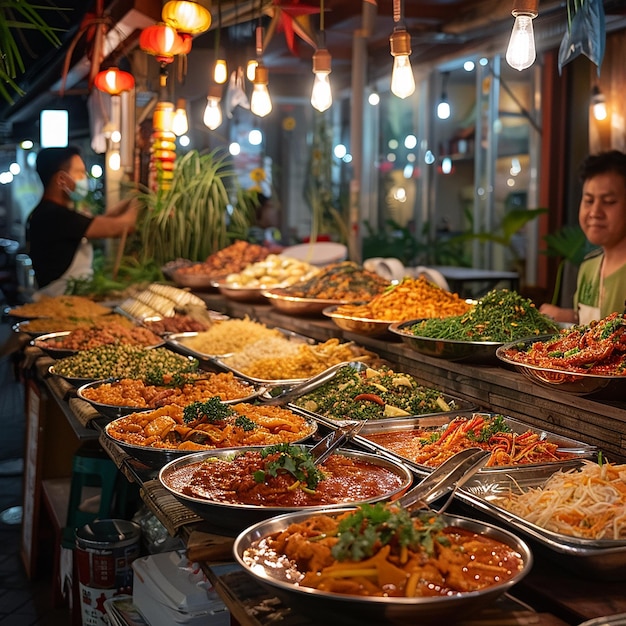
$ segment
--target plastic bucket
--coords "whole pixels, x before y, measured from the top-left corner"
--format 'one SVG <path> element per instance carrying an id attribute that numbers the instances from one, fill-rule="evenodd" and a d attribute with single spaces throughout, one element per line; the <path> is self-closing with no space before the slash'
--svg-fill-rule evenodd
<path id="1" fill-rule="evenodd" d="M 76 560 L 78 576 L 81 613 L 83 626 L 104 626 L 108 624 L 105 618 L 104 602 L 115 595 L 124 594 L 132 594 L 133 570 L 131 564 L 140 554 L 140 528 L 138 524 L 124 520 L 109 519 L 93 521 L 76 531 Z"/>

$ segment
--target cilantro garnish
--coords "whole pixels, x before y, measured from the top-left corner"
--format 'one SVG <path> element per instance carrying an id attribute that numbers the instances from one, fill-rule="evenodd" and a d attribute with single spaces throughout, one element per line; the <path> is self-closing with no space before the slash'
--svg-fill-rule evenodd
<path id="1" fill-rule="evenodd" d="M 234 414 L 234 410 L 221 402 L 219 397 L 214 397 L 204 402 L 195 402 L 188 405 L 183 409 L 183 422 L 187 424 L 202 420 L 209 422 L 217 422 L 222 421 Z"/>
<path id="2" fill-rule="evenodd" d="M 235 419 L 235 426 L 242 428 L 245 432 L 251 431 L 258 427 L 256 423 L 244 415 L 241 415 Z"/>
<path id="3" fill-rule="evenodd" d="M 268 462 L 265 466 L 265 470 L 259 470 L 255 472 L 254 477 L 256 482 L 264 482 L 266 475 L 275 477 L 281 472 L 288 472 L 298 481 L 308 489 L 315 490 L 320 481 L 325 478 L 323 472 L 317 468 L 309 451 L 303 447 L 286 443 L 269 446 L 261 450 L 261 456 L 264 460 L 271 455 L 279 454 L 278 458 Z"/>
<path id="4" fill-rule="evenodd" d="M 332 549 L 332 556 L 340 561 L 345 560 L 359 561 L 370 557 L 382 546 L 390 544 L 400 547 L 408 547 L 416 550 L 421 547 L 430 555 L 433 554 L 436 535 L 444 526 L 443 518 L 425 510 L 416 518 L 412 518 L 410 513 L 403 509 L 393 509 L 384 503 L 369 504 L 364 503 L 357 511 L 340 521 L 338 528 L 338 541 Z"/>

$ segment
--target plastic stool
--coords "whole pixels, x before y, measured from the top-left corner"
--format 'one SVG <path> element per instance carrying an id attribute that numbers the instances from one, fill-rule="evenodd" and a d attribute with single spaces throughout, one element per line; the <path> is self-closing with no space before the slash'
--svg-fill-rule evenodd
<path id="1" fill-rule="evenodd" d="M 126 479 L 120 474 L 115 464 L 101 448 L 80 448 L 73 457 L 72 474 L 66 523 L 63 533 L 62 546 L 73 549 L 75 530 L 97 519 L 104 519 L 124 516 L 128 483 Z M 85 499 L 85 494 L 91 491 L 100 498 L 97 510 L 85 510 L 83 506 Z M 100 488 L 97 490 L 84 488 Z"/>

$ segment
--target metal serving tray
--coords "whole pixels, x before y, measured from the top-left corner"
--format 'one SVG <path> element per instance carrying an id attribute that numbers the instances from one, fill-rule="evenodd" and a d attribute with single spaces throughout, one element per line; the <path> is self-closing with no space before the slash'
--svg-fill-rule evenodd
<path id="1" fill-rule="evenodd" d="M 493 417 L 500 414 L 475 411 L 456 412 L 390 421 L 373 421 L 366 424 L 358 436 L 354 437 L 353 441 L 371 451 L 379 450 L 396 457 L 408 464 L 421 474 L 427 474 L 433 471 L 431 467 L 424 465 L 391 451 L 379 444 L 367 439 L 367 434 L 409 431 L 417 429 L 442 430 L 456 417 L 471 417 L 478 414 L 488 417 Z M 568 450 L 575 454 L 574 458 L 555 462 L 536 464 L 527 464 L 512 466 L 502 466 L 482 468 L 479 474 L 496 474 L 513 472 L 516 478 L 522 474 L 534 471 L 538 468 L 544 468 L 551 473 L 560 469 L 579 466 L 581 459 L 590 458 L 597 452 L 595 447 L 580 441 L 553 433 L 530 425 L 511 417 L 504 416 L 505 423 L 511 428 L 512 432 L 520 434 L 529 431 L 536 433 L 542 439 L 557 444 L 559 448 Z"/>
<path id="2" fill-rule="evenodd" d="M 485 513 L 491 518 L 533 540 L 552 557 L 580 575 L 605 579 L 622 580 L 626 579 L 626 540 L 588 540 L 558 533 L 542 528 L 498 506 L 494 501 L 495 496 L 509 491 L 542 486 L 553 473 L 555 469 L 545 466 L 535 467 L 520 475 L 515 471 L 478 473 L 463 486 L 456 494 L 460 500 Z"/>

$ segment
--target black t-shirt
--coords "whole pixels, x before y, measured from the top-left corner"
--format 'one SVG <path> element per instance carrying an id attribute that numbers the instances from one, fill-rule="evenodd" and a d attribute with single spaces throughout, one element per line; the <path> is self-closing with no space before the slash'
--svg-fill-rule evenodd
<path id="1" fill-rule="evenodd" d="M 48 200 L 42 199 L 29 216 L 26 227 L 26 239 L 37 282 L 39 288 L 44 287 L 61 276 L 69 267 L 74 257 L 75 253 L 93 218 Z"/>

